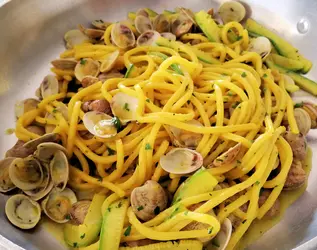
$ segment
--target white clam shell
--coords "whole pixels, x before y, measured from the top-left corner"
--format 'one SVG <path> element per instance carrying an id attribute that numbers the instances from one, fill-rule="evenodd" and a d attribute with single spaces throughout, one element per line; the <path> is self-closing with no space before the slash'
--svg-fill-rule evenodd
<path id="1" fill-rule="evenodd" d="M 100 72 L 100 66 L 99 62 L 94 60 L 90 58 L 82 58 L 77 64 L 74 71 L 76 79 L 81 82 L 86 76 L 90 76 L 97 77 Z"/>
<path id="2" fill-rule="evenodd" d="M 104 73 L 104 72 L 108 72 L 113 69 L 114 66 L 119 56 L 119 50 L 116 50 L 112 52 L 107 54 L 101 61 L 100 71 Z"/>
<path id="3" fill-rule="evenodd" d="M 121 92 L 120 92 L 113 96 L 113 97 L 110 104 L 111 106 L 112 113 L 120 119 L 123 123 L 127 123 L 127 122 L 136 120 L 137 118 L 138 99 L 136 98 Z"/>
<path id="4" fill-rule="evenodd" d="M 150 30 L 143 33 L 138 37 L 137 42 L 137 46 L 151 46 L 156 45 L 156 41 L 161 35 L 156 31 Z"/>
<path id="5" fill-rule="evenodd" d="M 15 188 L 16 187 L 12 182 L 9 176 L 9 167 L 11 164 L 16 158 L 14 157 L 7 157 L 0 161 L 0 192 L 7 192 Z"/>
<path id="6" fill-rule="evenodd" d="M 117 130 L 114 124 L 113 123 L 112 117 L 104 113 L 93 111 L 92 111 L 85 113 L 85 114 L 83 118 L 83 123 L 84 125 L 90 133 L 98 137 L 105 138 L 109 138 L 114 136 L 117 134 Z"/>
<path id="7" fill-rule="evenodd" d="M 13 196 L 12 196 L 7 200 L 5 208 L 5 212 L 7 217 L 12 224 L 22 229 L 30 229 L 36 226 L 36 225 L 39 221 L 41 217 L 41 209 L 39 204 L 28 197 L 22 194 L 18 194 Z"/>
<path id="8" fill-rule="evenodd" d="M 161 156 L 160 160 L 159 162 L 162 168 L 169 173 L 176 174 L 187 174 L 195 171 L 201 167 L 202 167 L 203 163 L 203 159 L 202 155 L 195 151 L 190 149 L 184 148 L 175 148 L 165 155 Z"/>
<path id="9" fill-rule="evenodd" d="M 210 244 L 208 247 L 209 250 L 225 250 L 228 244 L 231 237 L 232 231 L 232 224 L 230 220 L 226 218 L 223 222 L 221 226 L 221 228 L 217 235 L 216 235 L 212 241 L 214 242 L 214 244 Z"/>
<path id="10" fill-rule="evenodd" d="M 251 41 L 248 48 L 248 51 L 253 52 L 255 52 L 259 54 L 263 60 L 270 54 L 272 47 L 271 43 L 269 39 L 265 37 L 258 37 L 252 40 Z"/>

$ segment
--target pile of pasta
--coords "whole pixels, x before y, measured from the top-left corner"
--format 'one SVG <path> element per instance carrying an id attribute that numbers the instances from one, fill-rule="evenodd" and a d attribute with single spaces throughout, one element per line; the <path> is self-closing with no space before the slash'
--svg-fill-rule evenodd
<path id="1" fill-rule="evenodd" d="M 231 236 L 227 249 L 233 249 L 255 219 L 261 219 L 274 204 L 281 192 L 293 159 L 292 150 L 282 135 L 287 129 L 281 125 L 286 116 L 291 132 L 297 135 L 298 129 L 294 116 L 293 101 L 285 89 L 283 74 L 276 80 L 276 73 L 264 66 L 260 55 L 254 52 L 248 52 L 249 40 L 248 32 L 238 22 L 231 22 L 224 25 L 220 33 L 223 43 L 210 42 L 203 34 L 185 34 L 171 46 L 144 46 L 120 51 L 120 55 L 118 65 L 133 69 L 128 78 L 113 78 L 93 84 L 74 93 L 68 90 L 69 83 L 74 77 L 74 71 L 51 68 L 62 84 L 60 93 L 44 98 L 35 109 L 21 116 L 17 122 L 16 136 L 24 142 L 39 137 L 25 128 L 33 122 L 55 125 L 54 133 L 60 134 L 63 146 L 67 149 L 69 158 L 76 157 L 80 163 L 80 168 L 71 166 L 68 185 L 75 190 L 102 190 L 107 196 L 104 207 L 125 196 L 129 196 L 133 188 L 141 186 L 148 180 L 167 180 L 167 188 L 170 193 L 174 193 L 185 176 L 166 173 L 159 164 L 159 159 L 175 147 L 170 135 L 170 126 L 203 135 L 195 150 L 203 156 L 205 166 L 219 182 L 230 182 L 230 187 L 187 198 L 161 212 L 153 219 L 145 223 L 140 222 L 130 208 L 127 215 L 132 228 L 131 233 L 127 236 L 122 235 L 121 242 L 150 238 L 162 241 L 204 237 L 217 234 L 222 221 L 233 212 L 245 221 L 239 225 Z M 87 131 L 82 121 L 84 114 L 82 103 L 86 101 L 104 99 L 111 103 L 113 96 L 120 92 L 135 97 L 138 101 L 136 121 L 129 122 L 116 136 L 109 138 L 94 137 L 90 139 L 81 138 L 81 132 Z M 61 54 L 60 58 L 91 58 L 95 60 L 108 53 L 118 50 L 110 41 L 111 26 L 105 31 L 104 40 L 106 45 L 86 43 L 77 45 Z M 242 146 L 236 161 L 217 167 L 212 166 L 212 162 L 220 155 L 239 142 Z M 203 202 L 203 204 L 185 217 L 181 214 L 175 216 L 173 220 L 166 220 L 180 204 L 186 207 Z M 206 230 L 180 231 L 187 225 L 194 220 L 209 224 L 214 229 L 211 233 Z M 246 191 L 239 198 L 221 207 L 215 220 L 207 213 L 242 191 Z M 196 50 L 200 50 L 218 60 L 217 64 L 206 63 L 198 58 Z M 259 209 L 258 202 L 261 188 L 273 190 L 265 202 Z M 70 98 L 68 104 L 68 121 L 57 109 L 65 98 Z M 228 38 L 228 31 L 235 28 L 241 39 L 232 44 Z M 280 159 L 280 170 L 273 179 L 267 180 L 278 158 Z M 170 68 L 175 63 L 183 74 L 178 74 Z M 155 55 L 156 51 L 169 57 L 165 60 Z M 204 125 L 199 127 L 189 123 L 193 119 Z M 201 40 L 196 45 L 186 44 L 192 39 Z M 245 203 L 249 204 L 247 211 L 243 212 L 240 208 Z M 43 117 L 46 112 L 52 114 L 51 118 Z M 92 162 L 96 168 L 95 172 L 90 169 Z"/>

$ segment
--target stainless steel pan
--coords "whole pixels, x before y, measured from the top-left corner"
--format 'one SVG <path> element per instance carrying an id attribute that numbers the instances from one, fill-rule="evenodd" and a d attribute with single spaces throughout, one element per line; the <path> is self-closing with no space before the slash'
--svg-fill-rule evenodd
<path id="1" fill-rule="evenodd" d="M 5 150 L 12 146 L 16 140 L 14 136 L 4 136 L 4 130 L 14 126 L 14 102 L 32 96 L 44 76 L 49 72 L 49 62 L 58 56 L 64 47 L 63 34 L 68 30 L 75 27 L 80 23 L 87 24 L 92 20 L 98 19 L 111 20 L 121 20 L 126 17 L 128 11 L 134 11 L 142 7 L 149 7 L 159 11 L 180 6 L 191 8 L 195 10 L 205 9 L 218 6 L 220 1 L 200 0 L 133 0 L 30 0 L 0 0 L 0 6 L 3 1 L 9 2 L 0 8 L 0 147 L 0 155 L 4 154 Z M 270 28 L 274 29 L 300 49 L 303 54 L 317 65 L 317 54 L 316 44 L 317 40 L 317 0 L 250 0 L 246 2 L 252 10 L 252 16 Z M 266 250 L 286 250 L 301 246 L 297 249 L 317 249 L 317 196 L 317 151 L 313 159 L 313 169 L 309 178 L 309 184 L 307 190 L 299 200 L 289 208 L 283 220 L 260 239 L 249 249 Z M 0 235 L 0 249 L 15 249 L 14 243 L 26 249 L 42 249 L 49 250 L 64 249 L 57 241 L 40 227 L 33 231 L 23 232 L 10 225 L 4 215 L 5 196 L 0 195 Z M 317 148 L 317 132 L 309 132 L 309 143 L 315 152 Z M 308 76 L 317 81 L 317 66 L 315 66 Z"/>

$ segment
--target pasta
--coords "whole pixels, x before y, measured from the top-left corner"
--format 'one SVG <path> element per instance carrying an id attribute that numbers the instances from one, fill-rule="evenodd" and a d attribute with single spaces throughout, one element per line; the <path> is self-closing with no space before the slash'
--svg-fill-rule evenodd
<path id="1" fill-rule="evenodd" d="M 228 249 L 235 249 L 254 220 L 263 218 L 278 203 L 278 198 L 289 179 L 288 175 L 297 157 L 292 144 L 285 134 L 295 137 L 301 136 L 303 127 L 296 118 L 294 105 L 286 87 L 287 75 L 270 67 L 265 58 L 271 51 L 257 51 L 253 46 L 256 40 L 236 19 L 219 26 L 206 14 L 219 33 L 213 42 L 200 19 L 206 15 L 200 11 L 194 18 L 204 34 L 187 31 L 177 36 L 178 40 L 164 38 L 155 31 L 147 36 L 147 44 L 142 44 L 139 36 L 136 48 L 128 45 L 141 28 L 124 22 L 111 24 L 102 31 L 102 43 L 96 43 L 89 38 L 81 43 L 72 45 L 60 55 L 60 59 L 54 61 L 52 70 L 57 80 L 57 93 L 46 94 L 41 83 L 41 99 L 33 109 L 20 115 L 17 122 L 15 132 L 18 139 L 28 143 L 41 140 L 42 136 L 28 129 L 30 125 L 38 124 L 45 129 L 45 134 L 58 135 L 69 163 L 68 186 L 77 192 L 103 193 L 107 197 L 100 208 L 101 214 L 106 215 L 125 197 L 130 197 L 128 209 L 117 210 L 116 214 L 124 217 L 124 227 L 118 228 L 121 238 L 118 242 L 112 241 L 117 248 L 138 240 L 147 239 L 162 241 L 192 239 L 214 244 L 220 229 L 230 223 L 230 231 L 227 242 L 218 242 Z M 198 173 L 203 173 L 205 183 L 198 182 L 194 185 L 189 182 Z M 139 200 L 153 191 L 145 191 L 150 185 L 155 192 L 145 205 Z M 146 217 L 151 205 L 152 199 L 158 199 L 150 217 Z M 46 79 L 47 88 L 53 88 L 54 80 Z M 261 194 L 263 190 L 270 192 L 263 202 Z M 99 243 L 93 243 L 94 247 L 104 244 L 103 232 Z M 182 8 L 180 13 L 191 15 L 192 11 Z M 165 191 L 175 198 L 167 202 Z M 188 184 L 190 191 L 182 192 Z M 116 32 L 121 32 L 121 38 L 116 37 Z M 52 160 L 50 167 L 57 163 Z M 107 229 L 104 224 L 102 232 Z"/>

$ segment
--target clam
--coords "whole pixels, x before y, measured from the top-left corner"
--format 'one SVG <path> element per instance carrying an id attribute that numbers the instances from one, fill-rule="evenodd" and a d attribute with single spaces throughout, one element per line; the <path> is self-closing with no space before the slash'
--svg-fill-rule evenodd
<path id="1" fill-rule="evenodd" d="M 193 25 L 193 22 L 185 14 L 181 13 L 173 20 L 172 19 L 171 28 L 172 33 L 178 37 L 182 36 L 184 34 L 188 33 L 191 29 Z"/>
<path id="2" fill-rule="evenodd" d="M 65 33 L 64 37 L 65 43 L 66 41 L 66 46 L 68 49 L 72 49 L 75 45 L 78 45 L 86 42 L 90 42 L 90 41 L 89 37 L 81 32 L 80 30 L 75 29 L 73 30 L 69 30 L 69 31 Z"/>
<path id="3" fill-rule="evenodd" d="M 66 58 L 61 58 L 63 59 L 58 59 L 51 61 L 51 63 L 55 68 L 63 70 L 74 70 L 77 63 L 78 62 L 74 59 Z"/>
<path id="4" fill-rule="evenodd" d="M 35 125 L 29 125 L 31 126 L 27 126 L 26 129 L 31 132 L 38 135 L 43 136 L 45 133 L 45 131 L 43 127 Z"/>
<path id="5" fill-rule="evenodd" d="M 56 127 L 55 125 L 49 124 L 45 124 L 45 133 L 53 133 L 53 132 Z M 50 113 L 46 113 L 45 116 L 46 119 L 55 119 L 54 115 Z"/>
<path id="6" fill-rule="evenodd" d="M 91 202 L 90 200 L 82 200 L 73 204 L 70 213 L 71 223 L 76 225 L 80 225 L 84 223 L 84 220 L 88 212 Z"/>
<path id="7" fill-rule="evenodd" d="M 54 156 L 50 163 L 50 172 L 52 180 L 52 182 L 56 190 L 61 191 L 63 191 L 66 187 L 69 175 L 69 169 L 68 160 L 66 156 L 62 151 L 58 150 L 54 153 Z"/>
<path id="8" fill-rule="evenodd" d="M 197 147 L 202 137 L 202 134 L 195 133 L 177 128 L 172 126 L 170 126 L 170 130 L 172 134 L 173 138 L 172 139 L 174 145 L 178 147 L 182 147 L 195 148 Z M 196 120 L 192 120 L 187 122 L 186 123 L 200 127 L 204 126 L 198 121 Z"/>
<path id="9" fill-rule="evenodd" d="M 134 20 L 136 30 L 141 34 L 149 30 L 153 30 L 153 26 L 151 21 L 150 18 L 146 17 L 142 15 L 138 15 L 135 19 L 135 22 Z"/>
<path id="10" fill-rule="evenodd" d="M 208 249 L 213 250 L 225 250 L 228 244 L 231 237 L 232 231 L 232 225 L 230 220 L 226 218 L 221 225 L 220 231 L 217 234 L 212 240 L 211 244 L 208 247 Z"/>
<path id="11" fill-rule="evenodd" d="M 170 23 L 168 18 L 163 14 L 158 14 L 153 21 L 153 29 L 160 33 L 169 32 L 170 30 Z"/>
<path id="12" fill-rule="evenodd" d="M 311 119 L 311 128 L 313 129 L 317 127 L 317 110 L 316 105 L 313 104 L 308 102 L 306 102 L 299 105 L 300 106 L 309 114 L 309 115 Z"/>
<path id="13" fill-rule="evenodd" d="M 29 98 L 19 102 L 16 102 L 15 107 L 15 114 L 16 118 L 18 118 L 24 114 L 32 110 L 36 109 L 39 102 L 38 100 L 31 98 Z"/>
<path id="14" fill-rule="evenodd" d="M 113 78 L 123 78 L 124 76 L 123 74 L 118 71 L 119 70 L 113 69 L 115 70 L 111 70 L 110 72 L 105 73 L 101 73 L 98 77 L 99 80 L 104 82 L 105 80 Z"/>
<path id="15" fill-rule="evenodd" d="M 229 164 L 235 160 L 239 153 L 241 148 L 241 143 L 239 143 L 232 147 L 225 152 L 219 156 L 213 161 L 213 165 L 216 167 L 219 167 L 223 165 Z"/>
<path id="16" fill-rule="evenodd" d="M 167 39 L 171 41 L 176 41 L 176 36 L 172 33 L 168 32 L 164 32 L 160 34 L 162 37 Z"/>
<path id="17" fill-rule="evenodd" d="M 82 79 L 81 83 L 84 88 L 89 86 L 93 84 L 98 82 L 100 80 L 96 77 L 90 76 L 86 76 Z"/>
<path id="18" fill-rule="evenodd" d="M 157 43 L 155 43 L 158 38 L 162 36 L 158 33 L 159 32 L 152 30 L 150 30 L 143 33 L 138 37 L 137 42 L 137 46 L 152 46 L 156 44 Z"/>
<path id="19" fill-rule="evenodd" d="M 12 157 L 8 157 L 0 161 L 0 192 L 7 192 L 15 188 L 15 186 L 11 180 L 9 176 L 9 167 L 11 164 L 16 158 Z"/>
<path id="20" fill-rule="evenodd" d="M 221 5 L 218 11 L 218 13 L 224 23 L 227 23 L 233 21 L 239 22 L 243 20 L 246 14 L 246 10 L 245 8 L 240 2 L 236 1 L 227 1 Z"/>
<path id="21" fill-rule="evenodd" d="M 147 9 L 141 8 L 143 9 L 139 9 L 136 13 L 136 16 L 140 16 L 149 17 L 149 13 L 145 10 Z"/>
<path id="22" fill-rule="evenodd" d="M 32 190 L 40 186 L 43 180 L 44 176 L 42 167 L 39 161 L 32 156 L 29 156 L 23 159 L 21 158 L 16 158 L 16 159 L 12 161 L 9 167 L 9 176 L 11 180 L 14 185 L 22 190 Z"/>
<path id="23" fill-rule="evenodd" d="M 84 125 L 90 133 L 98 137 L 105 138 L 109 138 L 115 136 L 117 133 L 117 128 L 115 125 L 114 118 L 104 113 L 93 111 L 92 111 L 85 113 L 85 114 L 83 118 L 83 123 Z"/>
<path id="24" fill-rule="evenodd" d="M 33 153 L 34 151 L 33 149 L 29 149 L 24 147 L 24 143 L 25 144 L 22 140 L 18 140 L 14 146 L 6 152 L 5 157 L 26 158 L 24 157 L 26 157 Z"/>
<path id="25" fill-rule="evenodd" d="M 196 23 L 195 19 L 194 14 L 191 10 L 186 8 L 180 7 L 179 10 L 180 12 L 186 15 L 189 20 L 192 20 L 190 21 L 194 24 L 196 24 Z"/>
<path id="26" fill-rule="evenodd" d="M 56 152 L 60 151 L 65 154 L 67 153 L 66 149 L 61 145 L 53 142 L 46 142 L 42 143 L 37 146 L 37 150 L 34 152 L 34 156 L 42 162 L 47 163 L 51 162 Z"/>
<path id="27" fill-rule="evenodd" d="M 201 167 L 202 167 L 203 163 L 203 159 L 202 155 L 195 151 L 190 149 L 184 148 L 174 148 L 169 152 L 165 155 L 161 156 L 159 162 L 162 168 L 169 173 L 176 174 L 187 174 L 195 171 Z"/>
<path id="28" fill-rule="evenodd" d="M 50 180 L 50 175 L 48 167 L 46 164 L 43 164 L 43 169 L 42 167 L 43 173 L 43 180 L 41 184 L 36 188 L 31 190 L 25 191 L 23 192 L 32 198 L 34 200 L 39 200 L 46 196 L 52 189 L 53 188 L 53 184 Z"/>
<path id="29" fill-rule="evenodd" d="M 103 20 L 99 19 L 100 20 L 96 20 L 92 21 L 92 25 L 97 28 L 99 29 L 106 30 L 107 27 L 111 25 L 111 23 L 109 22 L 104 22 Z"/>
<path id="30" fill-rule="evenodd" d="M 300 108 L 295 108 L 294 111 L 294 116 L 300 133 L 304 135 L 305 136 L 307 135 L 311 127 L 311 119 L 309 115 L 304 109 Z"/>
<path id="31" fill-rule="evenodd" d="M 135 38 L 134 34 L 130 28 L 126 25 L 122 23 L 115 23 L 111 31 L 111 39 L 114 44 L 120 48 L 125 49 L 131 47 L 133 47 L 135 44 Z"/>
<path id="32" fill-rule="evenodd" d="M 43 98 L 43 99 L 52 95 L 58 94 L 59 92 L 59 83 L 55 76 L 53 75 L 47 75 L 43 80 L 40 86 L 40 90 L 41 98 Z"/>
<path id="33" fill-rule="evenodd" d="M 119 56 L 119 50 L 116 50 L 112 52 L 107 54 L 101 61 L 100 71 L 103 72 L 108 72 L 113 69 L 117 60 Z"/>
<path id="34" fill-rule="evenodd" d="M 251 52 L 255 52 L 259 54 L 263 61 L 270 53 L 272 48 L 271 43 L 269 39 L 265 37 L 259 37 L 252 39 L 247 50 Z"/>
<path id="35" fill-rule="evenodd" d="M 36 225 L 39 221 L 41 217 L 41 210 L 40 206 L 37 202 L 32 200 L 28 197 L 22 194 L 16 194 L 18 195 L 11 196 L 7 201 L 5 207 L 5 212 L 8 219 L 12 224 L 22 229 L 30 229 L 36 226 Z"/>
<path id="36" fill-rule="evenodd" d="M 54 189 L 50 192 L 48 196 L 43 200 L 41 204 L 44 212 L 50 219 L 58 223 L 66 223 L 69 219 L 69 214 L 71 210 L 73 204 L 77 202 L 77 199 L 75 194 L 71 189 L 67 188 L 64 189 L 64 190 L 60 192 Z"/>
<path id="37" fill-rule="evenodd" d="M 88 28 L 83 27 L 82 25 L 78 25 L 79 30 L 85 35 L 91 39 L 100 39 L 104 34 L 104 30 Z"/>
<path id="38" fill-rule="evenodd" d="M 29 141 L 24 144 L 23 147 L 31 151 L 33 151 L 32 154 L 36 150 L 38 145 L 45 142 L 57 142 L 61 139 L 60 138 L 59 134 L 55 133 L 49 133 L 51 134 L 46 134 L 40 137 Z"/>
<path id="39" fill-rule="evenodd" d="M 153 218 L 162 211 L 166 208 L 168 200 L 167 194 L 160 184 L 152 180 L 147 180 L 144 185 L 140 187 L 134 188 L 131 194 L 131 203 L 132 209 L 138 218 L 142 219 L 143 221 L 147 221 Z"/>
<path id="40" fill-rule="evenodd" d="M 120 92 L 113 96 L 113 97 L 110 104 L 111 108 L 113 114 L 120 119 L 123 123 L 127 123 L 127 122 L 136 120 L 137 118 L 137 112 L 136 112 L 138 105 L 138 99 L 121 92 Z"/>
<path id="41" fill-rule="evenodd" d="M 75 68 L 75 76 L 77 80 L 81 82 L 84 78 L 84 77 L 88 76 L 97 77 L 100 72 L 100 65 L 98 61 L 94 61 L 93 59 L 89 58 L 83 58 L 85 59 L 81 59 L 77 64 Z"/>

